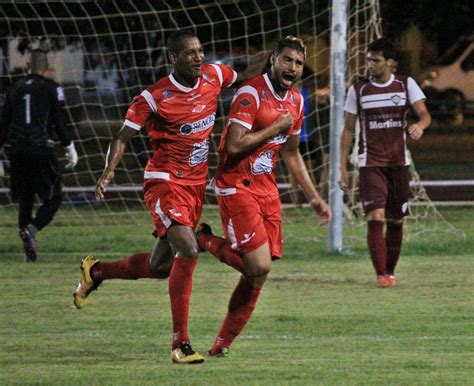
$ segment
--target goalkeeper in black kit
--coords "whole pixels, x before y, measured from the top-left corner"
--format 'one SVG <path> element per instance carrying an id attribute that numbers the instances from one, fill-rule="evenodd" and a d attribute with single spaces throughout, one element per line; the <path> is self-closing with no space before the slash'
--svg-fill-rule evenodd
<path id="1" fill-rule="evenodd" d="M 78 156 L 63 118 L 62 107 L 64 98 L 62 89 L 57 83 L 44 77 L 48 69 L 47 53 L 40 49 L 32 50 L 29 64 L 30 74 L 12 85 L 6 90 L 2 113 L 2 120 L 0 126 L 0 149 L 6 142 L 10 144 L 9 152 L 10 166 L 10 186 L 12 198 L 19 203 L 19 233 L 26 255 L 26 261 L 36 261 L 37 255 L 35 238 L 37 233 L 51 222 L 61 203 L 62 199 L 61 178 L 58 159 L 54 150 L 54 131 L 64 147 L 68 163 L 65 169 L 72 169 L 77 164 Z M 33 209 L 36 196 L 42 201 L 34 216 Z"/>

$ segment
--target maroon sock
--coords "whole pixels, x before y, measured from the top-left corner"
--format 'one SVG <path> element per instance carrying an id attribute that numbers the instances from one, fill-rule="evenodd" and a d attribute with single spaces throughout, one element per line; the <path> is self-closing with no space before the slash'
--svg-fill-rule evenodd
<path id="1" fill-rule="evenodd" d="M 192 276 L 198 260 L 179 256 L 174 258 L 174 262 L 172 268 L 169 278 L 169 292 L 171 304 L 171 308 L 173 323 L 173 337 L 172 348 L 174 349 L 183 341 L 189 341 L 188 327 L 189 309 L 192 287 Z"/>
<path id="2" fill-rule="evenodd" d="M 110 279 L 127 279 L 134 280 L 142 278 L 153 278 L 155 277 L 151 271 L 150 266 L 150 253 L 137 253 L 121 260 L 112 262 L 97 262 L 91 269 L 91 277 L 95 282 L 99 282 Z"/>
<path id="3" fill-rule="evenodd" d="M 222 262 L 232 267 L 243 274 L 245 274 L 245 265 L 241 255 L 231 247 L 231 243 L 227 240 L 223 238 L 212 235 L 202 233 L 198 239 L 199 246 L 209 252 L 216 257 Z"/>
<path id="4" fill-rule="evenodd" d="M 211 355 L 216 355 L 221 348 L 229 348 L 233 341 L 241 332 L 249 320 L 256 305 L 261 289 L 260 287 L 255 287 L 242 276 L 233 293 L 229 302 L 227 315 L 222 325 L 218 336 L 214 344 L 211 349 Z"/>
<path id="5" fill-rule="evenodd" d="M 383 231 L 384 226 L 384 222 L 371 220 L 373 221 L 368 221 L 368 232 L 367 239 L 368 247 L 371 259 L 377 275 L 387 275 L 386 265 L 387 255 L 387 251 L 385 239 Z"/>
<path id="6" fill-rule="evenodd" d="M 385 237 L 386 241 L 387 255 L 387 274 L 393 275 L 400 253 L 403 236 L 403 223 L 398 224 L 388 222 Z"/>

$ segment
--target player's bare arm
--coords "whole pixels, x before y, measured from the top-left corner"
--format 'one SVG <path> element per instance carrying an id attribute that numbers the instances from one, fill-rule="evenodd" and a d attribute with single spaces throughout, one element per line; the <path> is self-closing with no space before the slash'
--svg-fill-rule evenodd
<path id="1" fill-rule="evenodd" d="M 341 135 L 340 152 L 340 173 L 339 184 L 340 188 L 344 191 L 348 189 L 347 163 L 349 156 L 350 150 L 352 146 L 353 135 L 355 128 L 357 117 L 357 115 L 347 112 L 345 114 L 344 127 Z"/>
<path id="2" fill-rule="evenodd" d="M 114 171 L 116 167 L 121 160 L 124 154 L 127 143 L 137 131 L 127 126 L 122 126 L 122 127 L 117 135 L 110 143 L 106 158 L 106 162 L 104 170 L 96 185 L 95 193 L 97 200 L 103 199 L 107 187 L 114 176 Z"/>
<path id="3" fill-rule="evenodd" d="M 287 113 L 278 117 L 274 122 L 274 123 L 262 130 L 256 131 L 251 131 L 238 123 L 232 122 L 229 127 L 226 140 L 226 149 L 229 155 L 234 156 L 238 155 L 255 147 L 261 144 L 271 137 L 278 134 L 287 132 L 293 124 L 293 119 L 291 114 Z"/>
<path id="4" fill-rule="evenodd" d="M 423 134 L 425 129 L 431 124 L 431 117 L 429 113 L 423 100 L 419 100 L 412 104 L 412 107 L 419 119 L 416 123 L 411 124 L 408 128 L 408 132 L 411 138 L 415 140 L 420 139 Z"/>
<path id="5" fill-rule="evenodd" d="M 281 148 L 282 156 L 289 171 L 302 189 L 310 204 L 313 209 L 320 217 L 320 225 L 325 225 L 329 223 L 332 217 L 332 214 L 328 205 L 320 196 L 312 182 L 303 159 L 299 151 L 299 136 L 293 134 Z"/>

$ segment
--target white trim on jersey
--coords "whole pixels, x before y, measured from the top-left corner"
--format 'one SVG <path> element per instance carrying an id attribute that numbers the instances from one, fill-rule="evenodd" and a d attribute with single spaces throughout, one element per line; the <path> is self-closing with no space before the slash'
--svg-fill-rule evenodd
<path id="1" fill-rule="evenodd" d="M 150 108 L 154 113 L 157 113 L 157 106 L 153 96 L 152 95 L 148 90 L 144 90 L 140 95 L 144 97 Z"/>
<path id="2" fill-rule="evenodd" d="M 123 125 L 131 128 L 138 131 L 141 129 L 141 126 L 127 119 L 125 119 Z"/>
<path id="3" fill-rule="evenodd" d="M 157 179 L 170 180 L 170 175 L 169 173 L 161 172 L 157 172 L 145 171 L 144 174 L 144 178 L 147 179 Z"/>
<path id="4" fill-rule="evenodd" d="M 216 186 L 214 186 L 214 191 L 216 195 L 220 196 L 224 196 L 233 195 L 237 193 L 237 191 L 235 187 L 231 188 L 220 188 Z"/>
<path id="5" fill-rule="evenodd" d="M 299 135 L 301 133 L 301 129 L 296 132 L 294 132 L 290 135 Z"/>
<path id="6" fill-rule="evenodd" d="M 251 131 L 252 125 L 248 123 L 235 118 L 230 118 L 229 121 L 230 122 L 236 123 L 241 125 L 247 129 Z"/>
<path id="7" fill-rule="evenodd" d="M 220 84 L 221 87 L 223 83 L 223 76 L 221 68 L 218 65 L 214 64 L 210 64 L 215 70 L 217 74 Z"/>
<path id="8" fill-rule="evenodd" d="M 195 86 L 192 88 L 187 87 L 180 84 L 174 77 L 172 73 L 168 76 L 172 84 L 180 90 L 186 93 L 188 93 L 192 91 L 197 89 L 200 86 L 201 78 L 199 78 Z"/>
<path id="9" fill-rule="evenodd" d="M 407 101 L 407 97 L 405 92 L 394 92 L 390 93 L 385 93 L 362 96 L 360 99 L 362 109 L 378 108 L 387 107 L 392 107 L 405 106 Z"/>
<path id="10" fill-rule="evenodd" d="M 227 225 L 227 230 L 229 238 L 229 240 L 231 243 L 231 248 L 235 250 L 238 250 L 238 245 L 237 240 L 235 235 L 235 231 L 233 226 L 232 219 L 230 219 L 228 224 Z"/>
<path id="11" fill-rule="evenodd" d="M 225 87 L 230 87 L 236 82 L 238 75 L 238 73 L 234 70 L 232 68 L 233 72 L 233 78 L 230 84 Z"/>
<path id="12" fill-rule="evenodd" d="M 280 101 L 282 101 L 286 100 L 288 93 L 288 91 L 287 91 L 282 99 L 275 91 L 272 85 L 267 73 L 266 73 L 262 75 L 268 87 L 272 93 L 275 98 Z"/>
<path id="13" fill-rule="evenodd" d="M 257 90 L 252 86 L 244 86 L 240 88 L 239 88 L 233 97 L 232 104 L 238 96 L 242 94 L 247 93 L 253 96 L 255 100 L 257 106 L 257 110 L 259 109 L 260 103 L 260 98 Z"/>
<path id="14" fill-rule="evenodd" d="M 172 222 L 170 218 L 165 215 L 161 208 L 160 203 L 160 199 L 158 199 L 155 206 L 155 212 L 160 218 L 165 227 L 168 228 L 172 225 Z"/>

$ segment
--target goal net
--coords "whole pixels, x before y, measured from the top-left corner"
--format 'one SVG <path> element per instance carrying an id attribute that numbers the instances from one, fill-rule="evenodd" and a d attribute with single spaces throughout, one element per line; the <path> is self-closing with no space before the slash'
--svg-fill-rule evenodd
<path id="1" fill-rule="evenodd" d="M 133 138 L 104 201 L 97 202 L 94 197 L 94 186 L 102 171 L 109 140 L 120 128 L 129 103 L 134 96 L 169 72 L 171 68 L 166 58 L 165 44 L 167 36 L 176 29 L 193 28 L 204 45 L 207 61 L 229 64 L 237 70 L 264 63 L 278 39 L 289 34 L 303 37 L 308 47 L 304 74 L 300 87 L 306 100 L 306 117 L 301 138 L 301 151 L 312 177 L 326 198 L 328 189 L 327 180 L 329 139 L 329 88 L 331 12 L 330 2 L 293 0 L 253 1 L 222 1 L 214 2 L 202 0 L 178 1 L 167 0 L 134 2 L 113 0 L 105 2 L 3 2 L 0 12 L 3 28 L 0 33 L 1 95 L 7 86 L 25 74 L 27 54 L 34 48 L 40 47 L 48 50 L 52 69 L 50 75 L 63 86 L 65 95 L 65 112 L 79 155 L 79 163 L 73 172 L 63 170 L 64 202 L 55 220 L 55 224 L 85 223 L 94 218 L 106 224 L 127 219 L 131 221 L 149 221 L 145 213 L 141 186 L 144 166 L 150 153 L 146 134 L 143 130 Z M 347 84 L 355 76 L 365 74 L 365 52 L 368 43 L 379 35 L 380 19 L 377 0 L 351 0 L 348 7 Z M 276 173 L 283 203 L 293 206 L 291 220 L 308 218 L 308 209 L 297 207 L 306 201 L 281 163 Z M 233 92 L 227 89 L 221 96 L 217 119 L 210 146 L 209 173 L 214 175 L 216 164 L 216 149 Z M 4 177 L 0 178 L 0 198 L 7 222 L 14 224 L 17 218 L 8 191 L 8 160 L 2 154 L 0 173 L 4 172 Z M 209 190 L 206 197 L 208 204 L 215 203 L 215 196 Z M 58 145 L 58 154 L 62 156 L 64 150 Z M 64 166 L 67 160 L 60 158 Z"/>

